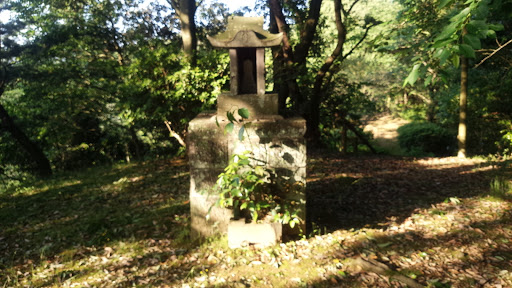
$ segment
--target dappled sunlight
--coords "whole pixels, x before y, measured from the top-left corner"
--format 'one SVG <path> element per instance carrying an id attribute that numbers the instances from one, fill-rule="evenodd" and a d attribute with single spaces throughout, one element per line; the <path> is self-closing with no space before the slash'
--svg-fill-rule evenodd
<path id="1" fill-rule="evenodd" d="M 77 173 L 71 181 L 69 175 L 63 175 L 64 180 L 60 180 L 58 174 L 51 182 L 41 183 L 45 189 L 38 189 L 38 186 L 30 187 L 26 194 L 11 196 L 5 195 L 0 213 L 2 219 L 0 232 L 0 269 L 7 272 L 0 276 L 1 285 L 19 284 L 25 286 L 83 287 L 89 285 L 112 283 L 122 275 L 111 275 L 111 270 L 119 272 L 118 266 L 123 267 L 134 258 L 137 264 L 140 256 L 150 258 L 150 252 L 145 251 L 155 243 L 165 242 L 160 245 L 161 257 L 172 254 L 167 249 L 182 250 L 188 234 L 188 170 L 181 160 L 161 160 L 141 163 L 134 170 L 134 165 L 98 168 L 95 173 Z M 166 239 L 174 239 L 171 246 Z M 133 281 L 131 277 L 122 281 Z M 171 248 L 177 245 L 181 248 Z"/>
<path id="2" fill-rule="evenodd" d="M 512 231 L 510 227 L 512 204 L 510 197 L 512 184 L 506 173 L 497 178 L 498 171 L 485 164 L 441 158 L 345 157 L 322 155 L 310 159 L 308 186 L 308 237 L 265 248 L 253 246 L 229 250 L 225 237 L 212 238 L 199 242 L 190 242 L 188 194 L 189 172 L 184 160 L 144 162 L 137 169 L 118 167 L 100 173 L 110 176 L 103 178 L 92 175 L 98 184 L 92 185 L 89 176 L 76 174 L 74 185 L 52 187 L 31 196 L 6 198 L 9 202 L 0 212 L 4 215 L 14 207 L 33 207 L 33 214 L 17 214 L 2 223 L 2 255 L 0 265 L 6 276 L 0 279 L 2 284 L 17 286 L 74 287 L 98 286 L 113 287 L 128 286 L 191 287 L 301 287 L 305 286 L 324 287 L 339 286 L 380 287 L 399 286 L 399 280 L 388 275 L 401 275 L 423 285 L 430 283 L 440 285 L 457 284 L 453 287 L 512 285 L 512 251 L 509 247 Z"/>

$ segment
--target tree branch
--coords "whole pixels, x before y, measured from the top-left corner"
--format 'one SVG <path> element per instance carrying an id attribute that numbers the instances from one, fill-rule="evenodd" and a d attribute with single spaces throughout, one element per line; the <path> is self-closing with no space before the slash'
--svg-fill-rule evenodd
<path id="1" fill-rule="evenodd" d="M 365 39 L 368 35 L 369 31 L 371 28 L 376 26 L 380 24 L 381 23 L 376 23 L 378 24 L 373 24 L 367 27 L 363 36 L 352 48 L 347 54 L 343 55 L 341 59 L 342 61 L 345 59 L 354 52 Z"/>
<path id="2" fill-rule="evenodd" d="M 296 46 L 295 53 L 295 61 L 299 64 L 303 64 L 306 60 L 307 56 L 312 45 L 316 29 L 320 15 L 320 11 L 322 0 L 311 0 L 307 18 L 305 22 L 304 26 L 300 33 L 300 43 Z"/>
<path id="3" fill-rule="evenodd" d="M 386 265 L 380 262 L 373 260 L 366 260 L 360 257 L 358 257 L 354 259 L 348 259 L 347 264 L 353 269 L 361 268 L 363 270 L 368 272 L 372 272 L 380 275 L 388 277 L 391 279 L 397 280 L 406 285 L 415 288 L 419 288 L 426 287 L 412 279 L 396 271 L 392 270 Z"/>
<path id="4" fill-rule="evenodd" d="M 283 33 L 283 56 L 285 61 L 289 64 L 293 64 L 293 50 L 291 46 L 288 34 L 289 27 L 282 12 L 282 8 L 278 0 L 270 0 L 268 1 L 270 8 L 271 12 L 273 13 L 275 22 L 277 26 L 279 32 Z"/>
<path id="5" fill-rule="evenodd" d="M 337 40 L 337 44 L 334 50 L 330 56 L 326 59 L 324 63 L 320 69 L 317 73 L 314 86 L 314 90 L 313 95 L 318 98 L 319 96 L 323 82 L 324 77 L 338 56 L 342 54 L 343 46 L 346 40 L 346 28 L 341 18 L 341 13 L 342 7 L 341 0 L 334 0 L 335 20 L 336 26 L 338 33 Z"/>
<path id="6" fill-rule="evenodd" d="M 177 133 L 173 130 L 172 129 L 170 125 L 172 123 L 168 121 L 164 121 L 164 122 L 168 129 L 172 137 L 174 137 L 179 143 L 181 145 L 186 148 L 186 144 L 182 137 Z"/>
<path id="7" fill-rule="evenodd" d="M 342 9 L 342 5 L 341 0 L 334 0 L 335 23 L 337 30 L 337 43 L 335 48 L 329 57 L 325 61 L 321 68 L 318 71 L 316 75 L 312 93 L 311 102 L 309 106 L 310 119 L 308 121 L 308 128 L 306 134 L 306 138 L 311 141 L 318 141 L 320 134 L 318 127 L 320 119 L 320 105 L 323 99 L 322 87 L 324 86 L 324 80 L 328 72 L 337 58 L 342 54 L 343 46 L 346 40 L 347 31 L 341 17 Z"/>
<path id="8" fill-rule="evenodd" d="M 360 0 L 355 0 L 351 5 L 348 11 L 347 10 L 347 15 L 351 13 L 351 12 L 354 7 Z"/>
<path id="9" fill-rule="evenodd" d="M 497 53 L 498 52 L 503 48 L 509 44 L 512 43 L 512 39 L 506 43 L 495 50 L 489 55 L 482 60 L 481 62 L 474 66 L 476 67 L 473 68 L 477 68 L 487 60 Z"/>

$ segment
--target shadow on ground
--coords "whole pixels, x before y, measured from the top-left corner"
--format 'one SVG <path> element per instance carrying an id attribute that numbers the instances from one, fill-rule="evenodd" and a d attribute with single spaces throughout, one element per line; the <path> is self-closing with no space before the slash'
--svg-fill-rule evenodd
<path id="1" fill-rule="evenodd" d="M 57 263 L 73 261 L 79 263 L 94 257 L 104 257 L 105 247 L 119 242 L 156 241 L 162 240 L 174 242 L 188 238 L 188 189 L 189 185 L 188 166 L 185 160 L 175 159 L 136 163 L 117 167 L 96 167 L 84 172 L 56 176 L 50 179 L 37 183 L 18 193 L 0 195 L 0 272 L 0 285 L 17 284 L 16 277 L 22 277 L 27 271 L 53 262 Z M 63 275 L 56 275 L 46 283 L 26 281 L 32 286 L 46 286 L 58 283 L 72 277 L 87 275 L 88 271 L 79 268 L 78 270 L 62 271 Z M 136 265 L 148 258 L 154 258 L 149 254 L 135 261 L 131 261 L 130 265 Z M 167 251 L 159 255 L 160 259 L 175 255 L 176 251 Z"/>
<path id="2" fill-rule="evenodd" d="M 480 169 L 482 164 L 474 164 L 468 161 L 467 164 L 460 165 L 448 162 L 437 165 L 429 165 L 428 161 L 436 161 L 434 157 L 421 159 L 384 156 L 350 156 L 346 157 L 335 155 L 326 156 L 312 155 L 308 169 L 307 202 L 309 228 L 320 228 L 329 232 L 339 229 L 356 229 L 364 227 L 379 228 L 386 228 L 389 223 L 401 222 L 417 209 L 429 207 L 433 204 L 445 201 L 451 197 L 467 198 L 485 193 L 489 190 L 490 182 L 495 174 L 491 169 Z"/>
<path id="3" fill-rule="evenodd" d="M 73 278 L 88 277 L 98 272 L 85 267 L 102 267 L 102 258 L 109 260 L 104 269 L 113 277 L 91 285 L 115 287 L 137 285 L 147 286 L 176 285 L 183 280 L 191 281 L 209 270 L 222 269 L 222 262 L 186 249 L 189 210 L 188 199 L 189 178 L 187 162 L 182 160 L 166 160 L 102 169 L 95 169 L 83 174 L 56 177 L 47 184 L 38 183 L 34 192 L 0 196 L 0 265 L 0 285 L 15 286 L 21 280 L 33 287 L 57 285 Z M 334 232 L 372 228 L 387 229 L 401 223 L 414 213 L 451 198 L 463 199 L 488 193 L 496 172 L 487 166 L 469 161 L 460 164 L 458 160 L 426 158 L 420 159 L 379 156 L 362 156 L 352 157 L 321 153 L 311 155 L 308 165 L 307 204 L 309 231 Z M 510 214 L 502 219 L 471 223 L 472 230 L 451 231 L 444 236 L 432 237 L 420 231 L 379 236 L 340 246 L 335 255 L 314 255 L 323 259 L 329 257 L 344 259 L 376 250 L 381 261 L 391 249 L 400 257 L 409 253 L 400 249 L 420 249 L 425 250 L 446 249 L 454 245 L 479 245 L 487 239 L 473 229 L 480 226 L 483 231 L 499 231 L 510 222 Z M 489 267 L 509 271 L 512 252 L 505 242 L 482 249 L 482 256 L 505 260 Z M 134 251 L 132 259 L 112 260 L 110 248 L 121 249 L 120 242 L 135 243 L 144 251 Z M 352 283 L 359 288 L 363 280 L 361 275 L 348 275 L 338 281 L 320 279 L 312 285 L 322 287 L 340 286 L 336 283 Z M 480 264 L 479 259 L 466 257 L 458 265 L 442 264 L 436 271 L 452 269 L 467 269 Z M 56 272 L 52 276 L 36 282 L 31 280 L 37 273 L 32 269 L 43 266 Z M 97 265 L 71 266 L 95 259 Z M 398 260 L 390 258 L 388 265 L 394 269 Z M 67 269 L 56 266 L 63 262 L 71 263 Z M 485 266 L 481 265 L 475 271 L 486 274 Z M 432 272 L 428 278 L 446 275 Z M 126 251 L 112 251 L 128 256 Z M 166 268 L 159 268 L 161 262 Z M 443 250 L 438 253 L 450 254 Z"/>

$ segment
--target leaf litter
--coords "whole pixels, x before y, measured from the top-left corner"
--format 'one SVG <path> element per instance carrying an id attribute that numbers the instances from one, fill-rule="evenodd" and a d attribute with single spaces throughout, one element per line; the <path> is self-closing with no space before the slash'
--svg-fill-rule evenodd
<path id="1" fill-rule="evenodd" d="M 482 161 L 448 158 L 346 157 L 322 153 L 310 156 L 308 172 L 308 237 L 266 248 L 250 246 L 234 250 L 228 250 L 226 238 L 213 238 L 193 243 L 189 241 L 188 167 L 183 159 L 162 160 L 103 168 L 92 173 L 57 176 L 48 183 L 33 183 L 27 193 L 1 195 L 0 217 L 0 286 L 5 287 L 121 287 L 125 286 L 156 287 L 407 287 L 512 287 L 512 238 L 510 196 L 510 170 L 496 168 Z"/>

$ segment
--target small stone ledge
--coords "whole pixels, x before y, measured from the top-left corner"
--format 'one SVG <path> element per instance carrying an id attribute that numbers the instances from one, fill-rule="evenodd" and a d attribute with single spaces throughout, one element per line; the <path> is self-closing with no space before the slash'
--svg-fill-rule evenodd
<path id="1" fill-rule="evenodd" d="M 226 112 L 234 112 L 241 108 L 246 108 L 249 112 L 249 120 L 261 118 L 267 116 L 277 117 L 278 111 L 278 94 L 265 94 L 261 95 L 255 94 L 250 94 L 234 95 L 231 93 L 223 93 L 218 96 L 217 102 L 218 106 L 217 116 L 226 116 Z"/>
<path id="2" fill-rule="evenodd" d="M 240 220 L 230 220 L 228 227 L 228 246 L 231 248 L 239 248 L 248 245 L 271 246 L 280 242 L 282 238 L 282 223 L 245 223 L 244 219 Z"/>

